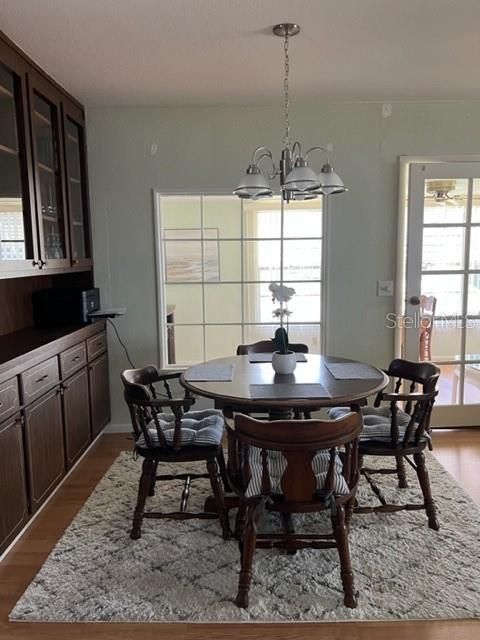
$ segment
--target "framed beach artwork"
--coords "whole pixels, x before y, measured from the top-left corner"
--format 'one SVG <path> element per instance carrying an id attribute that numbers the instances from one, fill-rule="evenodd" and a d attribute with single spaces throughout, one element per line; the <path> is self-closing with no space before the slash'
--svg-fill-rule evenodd
<path id="1" fill-rule="evenodd" d="M 190 282 L 202 282 L 202 233 L 200 229 L 165 229 L 164 234 L 165 260 L 165 278 L 167 283 Z M 219 228 L 203 228 L 203 241 L 204 278 L 205 282 L 220 282 L 219 236 Z"/>

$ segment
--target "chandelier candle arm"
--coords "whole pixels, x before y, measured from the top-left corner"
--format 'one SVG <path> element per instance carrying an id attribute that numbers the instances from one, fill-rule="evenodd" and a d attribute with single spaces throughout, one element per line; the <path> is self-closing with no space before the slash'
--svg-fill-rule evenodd
<path id="1" fill-rule="evenodd" d="M 290 67 L 289 48 L 290 38 L 300 33 L 300 26 L 293 23 L 281 23 L 273 27 L 273 33 L 284 39 L 284 110 L 285 132 L 283 140 L 283 147 L 278 170 L 274 161 L 272 152 L 265 146 L 258 146 L 252 156 L 252 161 L 238 186 L 233 192 L 240 198 L 251 199 L 270 197 L 273 193 L 266 177 L 260 172 L 260 164 L 265 158 L 269 158 L 272 164 L 272 173 L 268 175 L 268 179 L 273 180 L 279 175 L 282 199 L 286 201 L 310 199 L 323 195 L 329 195 L 343 192 L 347 190 L 341 178 L 333 169 L 329 161 L 327 148 L 322 146 L 311 147 L 303 156 L 299 141 L 291 143 L 290 134 L 290 108 L 289 79 Z M 320 150 L 327 154 L 327 160 L 318 175 L 308 164 L 308 155 L 315 150 Z"/>

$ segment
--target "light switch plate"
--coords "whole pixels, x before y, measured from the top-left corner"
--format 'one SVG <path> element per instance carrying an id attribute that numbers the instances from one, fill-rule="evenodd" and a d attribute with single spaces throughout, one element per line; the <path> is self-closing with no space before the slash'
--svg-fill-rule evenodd
<path id="1" fill-rule="evenodd" d="M 394 281 L 377 281 L 377 296 L 390 297 L 394 295 Z"/>

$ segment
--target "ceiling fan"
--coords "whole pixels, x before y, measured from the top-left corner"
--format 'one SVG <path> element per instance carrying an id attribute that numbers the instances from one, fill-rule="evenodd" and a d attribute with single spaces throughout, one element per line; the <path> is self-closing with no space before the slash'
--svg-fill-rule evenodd
<path id="1" fill-rule="evenodd" d="M 426 193 L 425 199 L 431 200 L 436 204 L 443 204 L 455 206 L 462 197 L 461 195 L 451 195 L 451 192 L 455 190 L 456 182 L 454 179 L 445 179 L 441 180 L 427 180 L 425 185 Z"/>

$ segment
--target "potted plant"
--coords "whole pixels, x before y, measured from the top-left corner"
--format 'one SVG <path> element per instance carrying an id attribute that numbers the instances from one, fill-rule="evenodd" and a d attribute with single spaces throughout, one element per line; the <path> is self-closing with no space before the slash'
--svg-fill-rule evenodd
<path id="1" fill-rule="evenodd" d="M 284 327 L 285 321 L 288 329 L 288 319 L 291 312 L 288 309 L 288 302 L 295 293 L 294 289 L 280 284 L 272 283 L 269 288 L 272 293 L 272 302 L 278 302 L 280 306 L 273 311 L 273 316 L 280 320 L 280 327 L 276 329 L 274 337 L 272 339 L 276 348 L 272 357 L 272 366 L 276 373 L 281 374 L 290 374 L 296 369 L 296 354 L 289 349 L 288 331 Z"/>

